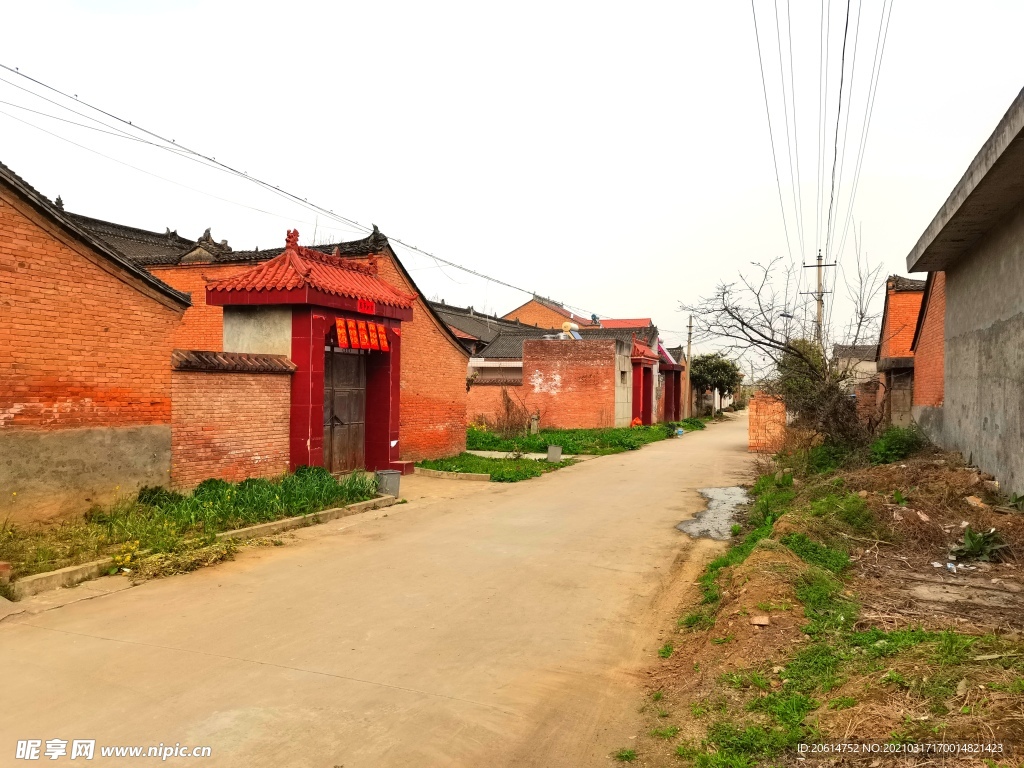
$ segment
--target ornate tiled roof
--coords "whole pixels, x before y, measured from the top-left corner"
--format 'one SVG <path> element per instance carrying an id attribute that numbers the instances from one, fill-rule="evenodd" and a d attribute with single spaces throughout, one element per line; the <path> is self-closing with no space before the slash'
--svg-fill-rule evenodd
<path id="1" fill-rule="evenodd" d="M 196 248 L 197 242 L 180 236 L 168 228 L 164 234 L 92 218 L 68 212 L 67 217 L 94 236 L 112 246 L 125 255 L 135 263 L 143 266 L 167 263 L 177 263 L 182 256 Z"/>
<path id="2" fill-rule="evenodd" d="M 310 288 L 324 293 L 356 299 L 364 299 L 389 306 L 407 309 L 412 307 L 417 296 L 400 291 L 378 277 L 377 259 L 372 256 L 365 260 L 343 259 L 338 247 L 329 255 L 317 249 L 298 246 L 298 230 L 289 230 L 285 249 L 277 256 L 246 271 L 209 283 L 206 290 L 216 292 L 254 292 Z"/>

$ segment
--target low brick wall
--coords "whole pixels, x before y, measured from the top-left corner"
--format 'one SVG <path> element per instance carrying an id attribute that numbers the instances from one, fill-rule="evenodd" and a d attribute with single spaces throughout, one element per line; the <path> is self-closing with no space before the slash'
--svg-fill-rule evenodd
<path id="1" fill-rule="evenodd" d="M 172 376 L 171 462 L 171 481 L 174 488 L 189 489 L 210 477 L 238 481 L 251 477 L 273 477 L 287 472 L 289 465 L 289 432 L 291 376 L 286 372 L 174 370 Z"/>
<path id="2" fill-rule="evenodd" d="M 751 452 L 766 453 L 775 453 L 781 449 L 784 441 L 786 425 L 786 408 L 781 399 L 758 393 L 749 402 L 748 450 Z"/>

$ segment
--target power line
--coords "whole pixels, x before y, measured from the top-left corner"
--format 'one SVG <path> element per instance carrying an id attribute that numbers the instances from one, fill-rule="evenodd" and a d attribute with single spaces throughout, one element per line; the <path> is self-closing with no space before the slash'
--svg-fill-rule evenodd
<path id="1" fill-rule="evenodd" d="M 854 179 L 847 215 L 840 241 L 839 251 L 842 252 L 845 244 L 852 216 L 854 202 L 858 188 L 862 165 L 866 150 L 867 139 L 881 71 L 881 66 L 893 4 L 893 0 L 889 0 L 887 16 L 885 2 L 883 3 L 878 35 L 876 39 L 876 51 L 869 86 L 868 100 L 866 104 L 857 160 L 855 164 Z"/>
<path id="2" fill-rule="evenodd" d="M 804 240 L 802 216 L 802 204 L 798 203 L 799 187 L 799 159 L 795 105 L 795 82 L 791 81 L 791 90 L 790 95 L 794 103 L 793 141 L 791 141 L 789 118 L 789 106 L 786 89 L 786 81 L 783 64 L 781 35 L 778 16 L 778 0 L 774 0 L 775 20 L 780 77 L 780 82 L 782 90 L 786 136 L 787 152 L 795 215 L 795 221 L 797 228 L 797 234 L 800 240 L 800 252 L 802 260 L 804 256 L 803 244 Z M 796 172 L 794 175 L 793 144 L 796 143 Z M 792 65 L 792 52 L 791 37 L 788 37 L 790 60 Z M 787 1 L 787 22 L 788 20 L 788 0 Z"/>
<path id="3" fill-rule="evenodd" d="M 839 155 L 839 179 L 836 185 L 837 194 L 841 194 L 847 142 L 849 121 L 852 111 L 853 95 L 856 84 L 855 70 L 859 43 L 859 29 L 863 0 L 858 1 L 858 9 L 853 46 L 850 75 L 850 86 L 848 90 L 846 117 L 843 130 L 842 149 Z M 827 250 L 831 254 L 835 236 L 835 228 L 829 235 Z M 837 258 L 841 257 L 840 253 Z"/>
<path id="4" fill-rule="evenodd" d="M 751 4 L 760 70 L 771 146 L 779 200 L 788 252 L 791 262 L 793 258 L 785 212 L 778 169 L 778 165 L 771 122 L 767 91 L 756 17 L 756 11 L 754 7 L 754 0 L 751 0 Z"/>
<path id="5" fill-rule="evenodd" d="M 207 161 L 201 163 L 249 181 L 302 207 L 353 227 L 360 232 L 371 233 L 373 228 L 348 217 L 342 216 L 297 195 L 206 155 L 78 98 L 5 64 L 0 63 L 0 68 L 23 78 L 67 99 L 71 99 L 122 125 L 126 125 L 163 143 L 144 142 L 188 159 Z M 445 265 L 477 277 L 532 296 L 537 296 L 536 291 L 528 290 L 445 259 L 396 237 L 388 236 L 389 241 Z M 140 172 L 197 192 L 237 205 L 241 204 L 209 194 L 142 169 L 97 151 L 11 115 L 5 115 L 53 136 Z M 129 136 L 127 131 L 105 123 L 40 94 L 0 78 L 2 81 L 55 105 Z M 582 315 L 588 311 L 562 304 Z M 265 214 L 278 215 L 248 206 L 244 206 Z"/>
<path id="6" fill-rule="evenodd" d="M 849 25 L 849 18 L 850 0 L 847 0 L 846 18 L 841 59 L 841 65 L 836 127 L 834 142 L 834 146 L 831 181 L 829 209 L 825 237 L 825 243 L 827 247 L 831 230 L 832 216 L 835 192 L 836 154 L 838 150 L 839 123 L 841 118 L 842 106 L 842 96 L 845 72 L 845 56 Z M 826 246 L 826 259 L 830 255 Z"/>

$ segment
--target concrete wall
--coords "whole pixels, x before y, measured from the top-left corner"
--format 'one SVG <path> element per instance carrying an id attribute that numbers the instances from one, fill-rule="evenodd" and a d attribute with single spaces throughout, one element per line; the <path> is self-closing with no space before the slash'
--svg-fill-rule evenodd
<path id="1" fill-rule="evenodd" d="M 632 418 L 633 387 L 632 382 L 632 365 L 629 350 L 623 351 L 625 344 L 616 353 L 616 370 L 614 404 L 614 427 L 625 427 L 630 425 Z"/>
<path id="2" fill-rule="evenodd" d="M 288 307 L 276 307 L 272 306 L 254 307 L 226 306 L 223 312 L 223 351 L 256 354 L 270 354 L 290 356 L 292 341 L 292 310 Z"/>
<path id="3" fill-rule="evenodd" d="M 121 496 L 133 495 L 144 485 L 157 486 L 168 485 L 171 465 L 171 428 L 168 424 L 125 427 L 105 427 L 53 430 L 4 430 L 0 438 L 0 522 L 7 520 L 16 524 L 48 521 L 82 514 L 92 506 L 109 504 Z"/>
<path id="4" fill-rule="evenodd" d="M 940 444 L 958 451 L 981 468 L 995 475 L 1007 492 L 1024 492 L 1024 209 L 1022 205 L 946 271 L 945 294 L 946 299 L 944 381 L 944 403 L 939 436 Z"/>

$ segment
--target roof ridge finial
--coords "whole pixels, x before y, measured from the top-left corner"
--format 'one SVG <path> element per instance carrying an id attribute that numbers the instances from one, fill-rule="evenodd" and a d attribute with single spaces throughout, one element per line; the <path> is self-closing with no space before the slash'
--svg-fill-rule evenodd
<path id="1" fill-rule="evenodd" d="M 286 249 L 291 250 L 296 249 L 298 245 L 299 235 L 298 229 L 292 230 L 291 229 L 287 231 L 286 240 Z"/>
<path id="2" fill-rule="evenodd" d="M 60 195 L 58 195 L 54 202 L 55 207 L 60 211 L 64 211 L 64 204 Z"/>

